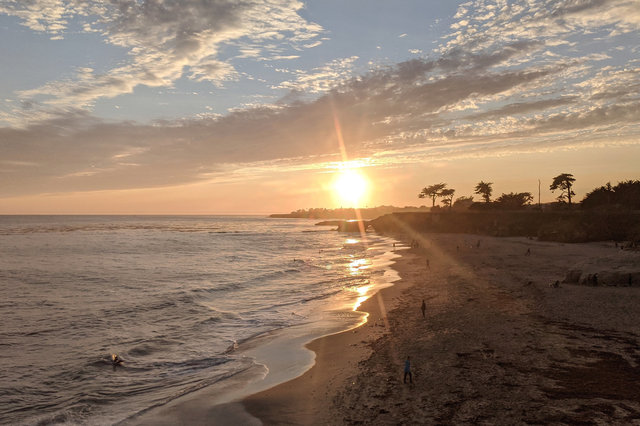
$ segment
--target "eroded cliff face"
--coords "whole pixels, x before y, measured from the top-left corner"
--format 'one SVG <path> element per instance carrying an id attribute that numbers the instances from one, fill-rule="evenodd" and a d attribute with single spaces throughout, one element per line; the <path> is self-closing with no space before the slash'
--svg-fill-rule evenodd
<path id="1" fill-rule="evenodd" d="M 317 226 L 337 226 L 336 230 L 340 232 L 365 232 L 370 225 L 370 221 L 358 220 L 330 220 L 328 221 L 324 221 L 314 224 Z"/>
<path id="2" fill-rule="evenodd" d="M 607 240 L 625 241 L 632 249 L 640 244 L 640 212 L 566 212 L 520 211 L 446 212 L 428 213 L 415 212 L 407 213 L 395 213 L 382 216 L 368 222 L 369 226 L 381 233 L 439 232 L 452 233 L 466 233 L 497 236 L 524 236 L 547 241 L 570 242 L 605 241 Z"/>

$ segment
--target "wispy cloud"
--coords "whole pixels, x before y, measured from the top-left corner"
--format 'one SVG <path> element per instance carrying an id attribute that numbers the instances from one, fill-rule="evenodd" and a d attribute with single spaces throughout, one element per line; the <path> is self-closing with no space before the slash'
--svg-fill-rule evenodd
<path id="1" fill-rule="evenodd" d="M 257 17 L 266 14 L 265 6 L 218 4 L 229 19 L 208 16 L 216 30 L 210 33 L 206 26 L 180 37 L 178 28 L 185 18 L 162 18 L 160 11 L 146 11 L 143 18 L 119 19 L 95 24 L 112 43 L 124 43 L 133 53 L 131 62 L 100 76 L 90 69 L 79 69 L 75 77 L 21 93 L 25 100 L 33 98 L 46 105 L 59 107 L 58 114 L 20 128 L 0 127 L 0 195 L 28 192 L 86 190 L 160 186 L 222 178 L 231 171 L 244 171 L 313 168 L 339 159 L 334 117 L 339 122 L 349 158 L 370 158 L 370 164 L 402 164 L 432 158 L 487 155 L 499 152 L 526 152 L 597 143 L 637 143 L 640 132 L 640 68 L 628 40 L 638 38 L 640 27 L 636 2 L 620 0 L 550 1 L 475 1 L 460 6 L 449 34 L 435 50 L 424 57 L 377 68 L 363 75 L 353 75 L 357 56 L 335 60 L 313 70 L 278 70 L 288 78 L 275 88 L 292 90 L 292 95 L 270 104 L 246 104 L 224 116 L 205 115 L 188 119 L 159 121 L 148 125 L 100 120 L 68 100 L 87 105 L 103 93 L 124 93 L 136 84 L 168 85 L 187 68 L 190 78 L 220 80 L 236 78 L 235 69 L 215 56 L 216 48 L 227 40 L 266 38 L 275 42 L 285 33 L 305 45 L 320 33 L 320 28 L 303 20 L 283 2 L 266 4 L 278 12 L 263 23 Z M 25 24 L 60 36 L 62 29 L 48 30 L 46 21 L 64 26 L 65 13 L 51 12 L 52 18 L 22 18 Z M 160 48 L 166 48 L 180 70 L 158 57 Z M 196 8 L 184 16 L 194 16 L 201 12 Z M 610 39 L 596 40 L 601 34 L 612 35 Z M 139 52 L 140 45 L 156 47 Z"/>
<path id="2" fill-rule="evenodd" d="M 640 29 L 640 11 L 636 0 L 585 0 L 581 1 L 561 0 L 518 0 L 509 2 L 502 0 L 479 0 L 460 6 L 455 16 L 456 20 L 451 27 L 454 31 L 447 36 L 446 41 L 441 48 L 442 52 L 463 48 L 468 51 L 475 51 L 506 43 L 524 39 L 538 39 L 547 43 L 564 42 L 567 37 L 600 31 L 611 36 L 621 34 L 636 32 Z"/>
<path id="3" fill-rule="evenodd" d="M 218 0 L 213 2 L 191 1 L 148 1 L 114 0 L 108 3 L 99 1 L 77 1 L 27 0 L 18 2 L 8 1 L 0 2 L 0 13 L 17 16 L 23 25 L 35 31 L 47 32 L 55 38 L 63 38 L 71 20 L 81 22 L 83 31 L 100 33 L 106 43 L 127 49 L 129 58 L 125 64 L 100 73 L 81 73 L 67 80 L 50 82 L 40 87 L 18 93 L 21 99 L 29 101 L 42 113 L 89 107 L 99 98 L 111 98 L 131 92 L 139 85 L 151 87 L 169 87 L 183 75 L 198 81 L 206 80 L 218 84 L 238 76 L 234 66 L 220 58 L 220 48 L 227 43 L 237 42 L 261 47 L 254 50 L 253 56 L 277 54 L 283 44 L 299 49 L 314 41 L 322 31 L 321 27 L 302 18 L 298 13 L 303 4 L 296 0 L 274 0 L 262 2 L 239 2 L 232 0 Z M 24 120 L 18 111 L 12 118 L 8 113 L 2 118 L 16 122 Z"/>
<path id="4" fill-rule="evenodd" d="M 357 55 L 352 57 L 334 60 L 323 66 L 312 69 L 311 71 L 298 70 L 288 71 L 296 77 L 292 80 L 284 81 L 273 87 L 277 89 L 286 89 L 314 94 L 325 93 L 334 88 L 344 81 L 351 77 L 354 63 L 358 59 Z"/>

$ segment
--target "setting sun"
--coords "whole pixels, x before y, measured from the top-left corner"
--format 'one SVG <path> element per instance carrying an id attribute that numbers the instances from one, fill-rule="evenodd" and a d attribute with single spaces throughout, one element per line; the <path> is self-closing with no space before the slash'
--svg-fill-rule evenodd
<path id="1" fill-rule="evenodd" d="M 367 180 L 359 171 L 352 169 L 346 169 L 339 172 L 339 174 L 335 180 L 333 186 L 339 200 L 343 203 L 355 206 L 361 201 L 367 190 Z"/>

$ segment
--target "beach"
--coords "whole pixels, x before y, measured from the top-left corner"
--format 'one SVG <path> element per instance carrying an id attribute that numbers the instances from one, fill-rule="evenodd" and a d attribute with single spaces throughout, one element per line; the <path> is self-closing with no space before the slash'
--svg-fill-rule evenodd
<path id="1" fill-rule="evenodd" d="M 456 234 L 427 234 L 410 236 L 421 246 L 403 250 L 393 266 L 402 279 L 371 297 L 359 309 L 370 313 L 367 323 L 356 329 L 315 340 L 307 346 L 316 353 L 315 365 L 300 377 L 244 399 L 240 404 L 263 424 L 404 424 L 427 423 L 453 424 L 580 423 L 631 423 L 640 421 L 640 326 L 636 323 L 640 310 L 640 287 L 590 286 L 562 283 L 571 269 L 592 273 L 637 271 L 640 262 L 640 253 L 621 249 L 612 243 L 565 244 L 518 238 L 501 238 Z M 403 383 L 403 365 L 409 355 L 414 383 Z M 424 319 L 420 307 L 423 299 L 427 305 Z"/>

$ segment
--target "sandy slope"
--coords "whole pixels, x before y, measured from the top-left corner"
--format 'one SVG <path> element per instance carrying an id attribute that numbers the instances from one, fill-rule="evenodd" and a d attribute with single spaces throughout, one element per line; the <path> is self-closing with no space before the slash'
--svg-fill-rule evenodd
<path id="1" fill-rule="evenodd" d="M 617 250 L 610 244 L 566 244 L 538 242 L 521 238 L 500 238 L 437 234 L 420 236 L 421 248 L 406 251 L 395 266 L 404 280 L 369 300 L 364 309 L 372 313 L 368 324 L 359 329 L 315 341 L 311 347 L 318 353 L 316 366 L 300 378 L 244 400 L 243 405 L 266 424 L 355 424 L 476 423 L 499 424 L 537 423 L 598 423 L 602 424 L 640 422 L 640 288 L 589 287 L 562 284 L 557 289 L 548 285 L 564 278 L 568 270 L 577 268 L 640 269 L 640 253 Z M 413 360 L 414 385 L 402 384 L 402 364 L 408 354 Z M 424 320 L 419 309 L 422 299 L 426 299 L 427 313 Z"/>

